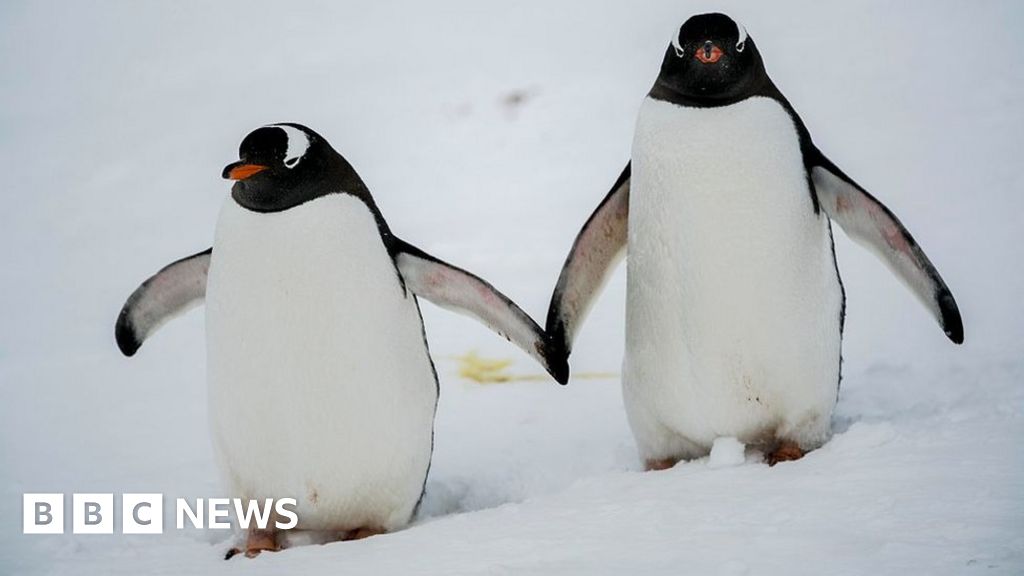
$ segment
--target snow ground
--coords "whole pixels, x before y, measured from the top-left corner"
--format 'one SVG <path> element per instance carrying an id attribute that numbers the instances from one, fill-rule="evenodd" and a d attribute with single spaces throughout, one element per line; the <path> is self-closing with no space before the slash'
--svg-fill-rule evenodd
<path id="1" fill-rule="evenodd" d="M 679 2 L 441 2 L 234 3 L 4 3 L 0 8 L 0 169 L 3 175 L 0 360 L 0 574 L 368 573 L 387 574 L 866 574 L 1021 574 L 1024 569 L 1024 458 L 1017 442 L 1024 434 L 1024 244 L 1019 241 L 1022 184 L 1019 157 L 1024 129 L 1024 6 L 1016 2 Z M 529 359 L 469 320 L 424 305 L 428 334 L 442 380 L 434 461 L 420 518 L 412 528 L 392 535 L 224 563 L 225 534 L 169 531 L 161 536 L 21 536 L 22 492 L 164 492 L 169 498 L 218 495 L 206 430 L 202 311 L 167 326 L 131 361 L 119 356 L 112 339 L 112 321 L 131 288 L 160 265 L 210 245 L 217 208 L 228 187 L 218 176 L 246 132 L 263 123 L 298 120 L 324 134 L 363 174 L 394 230 L 408 241 L 485 276 L 540 319 L 570 240 L 627 160 L 636 107 L 652 81 L 671 33 L 690 13 L 721 8 L 743 21 L 765 55 L 769 71 L 803 116 L 822 149 L 898 213 L 926 249 L 958 297 L 967 327 L 967 344 L 953 348 L 919 305 L 875 259 L 837 234 L 840 263 L 849 299 L 843 383 L 832 442 L 803 460 L 769 469 L 750 452 L 742 465 L 711 467 L 705 459 L 653 474 L 641 474 L 615 379 L 477 386 L 458 379 L 453 356 L 477 349 L 484 357 L 515 357 L 517 373 L 537 373 Z M 587 323 L 572 360 L 575 371 L 617 371 L 622 352 L 624 284 L 621 269 Z"/>

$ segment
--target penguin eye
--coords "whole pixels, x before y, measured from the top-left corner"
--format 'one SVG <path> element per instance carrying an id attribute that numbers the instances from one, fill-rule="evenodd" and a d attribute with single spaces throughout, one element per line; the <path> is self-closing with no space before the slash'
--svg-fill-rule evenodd
<path id="1" fill-rule="evenodd" d="M 746 40 L 744 39 L 736 44 L 736 51 L 740 53 L 744 51 L 745 45 Z"/>
<path id="2" fill-rule="evenodd" d="M 300 158 L 294 157 L 292 158 L 286 159 L 285 164 L 288 168 L 294 167 L 297 163 L 299 159 Z"/>

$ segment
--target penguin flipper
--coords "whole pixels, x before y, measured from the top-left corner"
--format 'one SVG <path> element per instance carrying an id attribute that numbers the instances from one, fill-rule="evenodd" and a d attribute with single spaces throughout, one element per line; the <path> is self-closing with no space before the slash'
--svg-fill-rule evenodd
<path id="1" fill-rule="evenodd" d="M 145 340 L 163 324 L 199 304 L 205 297 L 207 277 L 212 252 L 211 248 L 171 263 L 141 284 L 130 296 L 121 310 L 115 325 L 115 336 L 118 347 L 125 356 L 133 356 Z"/>
<path id="2" fill-rule="evenodd" d="M 613 272 L 626 254 L 631 173 L 631 164 L 629 162 L 611 189 L 584 225 L 577 236 L 564 264 L 550 302 L 545 328 L 554 342 L 563 348 L 566 358 L 571 353 L 573 342 L 578 331 L 594 302 Z"/>
<path id="3" fill-rule="evenodd" d="M 836 221 L 851 239 L 867 248 L 882 260 L 932 314 L 952 342 L 960 345 L 964 339 L 962 319 L 958 307 L 950 290 L 934 266 L 910 233 L 890 210 L 840 170 L 834 163 L 818 152 L 818 158 L 811 168 L 811 176 L 819 204 L 832 220 Z"/>
<path id="4" fill-rule="evenodd" d="M 510 299 L 483 279 L 434 257 L 400 239 L 392 237 L 394 260 L 407 288 L 415 294 L 443 308 L 473 317 L 520 348 L 540 363 L 553 378 L 564 385 L 568 378 L 567 360 L 550 341 L 547 335 L 532 318 Z"/>

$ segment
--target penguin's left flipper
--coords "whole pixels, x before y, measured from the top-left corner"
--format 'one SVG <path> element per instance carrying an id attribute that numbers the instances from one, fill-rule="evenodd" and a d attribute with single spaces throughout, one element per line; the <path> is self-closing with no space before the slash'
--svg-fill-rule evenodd
<path id="1" fill-rule="evenodd" d="M 951 292 L 934 266 L 906 228 L 890 210 L 845 174 L 832 162 L 818 151 L 811 167 L 811 176 L 819 204 L 832 220 L 836 221 L 850 238 L 868 249 L 881 259 L 930 311 L 951 341 L 960 345 L 964 338 L 961 315 Z"/>
<path id="2" fill-rule="evenodd" d="M 401 240 L 393 237 L 393 248 L 395 263 L 408 289 L 416 295 L 426 299 L 443 308 L 473 317 L 520 348 L 540 363 L 551 376 L 561 384 L 566 384 L 568 377 L 567 359 L 550 341 L 547 335 L 532 318 L 510 299 L 484 280 L 466 271 L 448 264 Z"/>
<path id="3" fill-rule="evenodd" d="M 115 324 L 115 336 L 118 347 L 125 356 L 133 356 L 147 338 L 166 322 L 201 303 L 205 297 L 207 276 L 212 252 L 212 248 L 174 262 L 165 267 L 148 279 L 133 292 L 124 305 Z"/>

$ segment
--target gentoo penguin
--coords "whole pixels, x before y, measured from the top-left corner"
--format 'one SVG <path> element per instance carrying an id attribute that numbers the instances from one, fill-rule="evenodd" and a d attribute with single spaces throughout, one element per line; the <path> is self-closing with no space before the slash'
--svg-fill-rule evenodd
<path id="1" fill-rule="evenodd" d="M 622 392 L 630 425 L 647 469 L 661 469 L 708 453 L 716 437 L 733 437 L 764 450 L 768 464 L 797 458 L 826 441 L 838 391 L 845 298 L 834 255 L 830 217 L 853 239 L 876 253 L 925 305 L 955 344 L 963 341 L 962 321 L 952 294 L 921 248 L 893 213 L 837 167 L 815 146 L 803 121 L 768 76 L 756 44 L 742 26 L 723 14 L 704 14 L 686 20 L 668 46 L 658 78 L 642 104 L 636 125 L 631 161 L 575 239 L 553 294 L 546 326 L 554 341 L 570 352 L 576 334 L 605 280 L 628 250 L 626 336 Z"/>
<path id="2" fill-rule="evenodd" d="M 209 414 L 216 457 L 232 497 L 263 503 L 265 498 L 296 498 L 297 528 L 344 539 L 392 531 L 408 523 L 422 495 L 432 453 L 434 412 L 438 395 L 437 377 L 428 349 L 417 296 L 474 317 L 530 354 L 561 382 L 567 377 L 567 360 L 550 346 L 544 332 L 524 311 L 484 280 L 442 261 L 393 236 L 368 189 L 350 164 L 317 133 L 299 124 L 275 124 L 254 130 L 240 144 L 240 160 L 225 167 L 223 177 L 236 181 L 220 213 L 212 248 L 170 264 L 137 288 L 125 304 L 116 323 L 116 341 L 122 352 L 130 357 L 162 323 L 205 299 L 206 309 Z M 280 549 L 278 535 L 271 529 L 250 531 L 246 542 L 228 554 Z"/>

